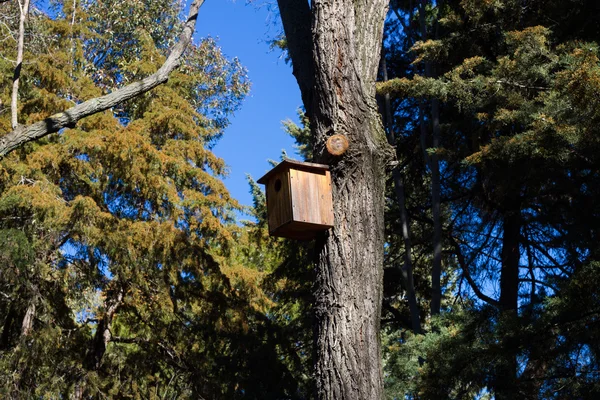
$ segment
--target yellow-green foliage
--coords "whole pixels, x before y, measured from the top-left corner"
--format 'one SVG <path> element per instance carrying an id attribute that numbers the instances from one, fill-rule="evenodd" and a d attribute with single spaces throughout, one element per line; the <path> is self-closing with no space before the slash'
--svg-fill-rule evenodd
<path id="1" fill-rule="evenodd" d="M 22 397 L 69 397 L 78 384 L 91 396 L 147 398 L 158 396 L 185 398 L 212 397 L 232 398 L 238 393 L 260 393 L 284 379 L 291 364 L 280 357 L 286 350 L 268 342 L 288 340 L 284 335 L 276 336 L 266 315 L 275 312 L 275 301 L 261 286 L 280 259 L 268 247 L 254 248 L 247 229 L 235 225 L 235 214 L 241 208 L 224 187 L 225 162 L 209 151 L 248 90 L 248 81 L 238 61 L 225 58 L 213 39 L 204 40 L 189 50 L 182 67 L 171 76 L 168 83 L 117 108 L 84 119 L 75 126 L 23 147 L 0 162 L 0 244 L 2 264 L 10 267 L 0 275 L 0 310 L 7 334 L 0 350 L 0 394 L 15 393 Z M 35 15 L 35 34 L 47 41 L 43 51 L 28 44 L 19 105 L 19 120 L 26 124 L 156 71 L 179 23 L 162 8 L 169 6 L 176 16 L 178 10 L 171 1 L 131 2 L 106 2 L 76 7 L 74 25 L 72 2 L 66 3 L 56 19 Z M 36 304 L 36 317 L 30 337 L 21 336 L 18 317 L 13 324 L 5 321 L 9 313 L 22 317 L 29 304 Z M 103 324 L 110 324 L 110 339 L 98 367 L 89 361 L 99 348 L 93 337 Z M 9 114 L 1 113 L 0 129 L 9 130 Z M 6 83 L 12 66 L 2 61 L 0 65 Z M 268 359 L 274 373 L 266 374 L 263 359 Z M 9 103 L 9 91 L 0 92 L 3 104 Z M 107 315 L 114 304 L 118 305 L 112 319 Z M 10 50 L 10 41 L 1 45 Z"/>

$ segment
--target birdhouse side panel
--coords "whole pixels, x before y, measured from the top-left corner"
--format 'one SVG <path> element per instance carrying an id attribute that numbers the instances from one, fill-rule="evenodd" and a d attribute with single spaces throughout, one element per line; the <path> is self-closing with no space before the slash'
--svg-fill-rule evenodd
<path id="1" fill-rule="evenodd" d="M 268 217 L 269 231 L 273 232 L 279 227 L 289 222 L 293 219 L 293 215 L 291 197 L 290 179 L 288 170 L 283 170 L 270 178 L 267 184 L 267 201 Z"/>
<path id="2" fill-rule="evenodd" d="M 329 171 L 323 171 L 318 173 L 299 170 L 295 169 L 290 169 L 290 181 L 292 196 L 293 221 L 321 225 L 324 227 L 329 227 L 333 226 L 333 216 L 331 187 Z"/>

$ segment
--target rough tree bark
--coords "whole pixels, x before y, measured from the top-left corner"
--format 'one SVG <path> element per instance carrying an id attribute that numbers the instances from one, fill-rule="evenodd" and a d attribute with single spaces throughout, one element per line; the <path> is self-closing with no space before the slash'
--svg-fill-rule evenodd
<path id="1" fill-rule="evenodd" d="M 140 95 L 166 82 L 171 72 L 180 65 L 182 56 L 192 39 L 197 19 L 199 9 L 205 0 L 194 0 L 190 7 L 187 19 L 177 41 L 163 65 L 153 74 L 142 80 L 118 89 L 107 95 L 85 101 L 63 112 L 51 116 L 42 121 L 26 126 L 18 126 L 11 132 L 0 138 L 0 159 L 27 142 L 36 140 L 67 127 L 73 127 L 80 119 L 109 109 L 125 101 Z"/>
<path id="2" fill-rule="evenodd" d="M 384 206 L 385 165 L 391 153 L 377 108 L 375 97 L 375 86 L 382 40 L 383 25 L 388 5 L 386 0 L 315 0 L 310 3 L 305 0 L 278 0 L 289 52 L 311 127 L 315 161 L 330 164 L 334 205 L 335 227 L 317 241 L 318 255 L 315 288 L 315 373 L 317 399 L 382 399 L 383 392 L 379 333 L 382 293 L 384 226 L 383 214 Z M 335 133 L 348 137 L 350 146 L 347 152 L 335 158 L 325 151 L 326 140 Z"/>

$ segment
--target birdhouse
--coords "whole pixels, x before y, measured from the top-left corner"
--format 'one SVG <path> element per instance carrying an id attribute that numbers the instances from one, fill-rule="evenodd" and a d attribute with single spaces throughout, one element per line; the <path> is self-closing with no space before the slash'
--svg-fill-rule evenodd
<path id="1" fill-rule="evenodd" d="M 327 230 L 333 226 L 333 209 L 330 172 L 327 165 L 316 164 L 289 160 L 284 160 L 257 181 L 266 186 L 266 192 L 269 235 L 294 239 L 313 239 L 319 231 Z"/>

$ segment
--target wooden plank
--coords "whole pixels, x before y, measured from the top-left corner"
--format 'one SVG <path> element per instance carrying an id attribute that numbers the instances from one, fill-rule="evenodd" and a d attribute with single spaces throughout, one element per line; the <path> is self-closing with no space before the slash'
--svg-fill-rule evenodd
<path id="1" fill-rule="evenodd" d="M 289 173 L 287 170 L 283 170 L 272 177 L 267 184 L 267 201 L 268 217 L 269 231 L 273 232 L 279 227 L 291 221 L 293 217 Z M 278 186 L 278 180 L 280 184 L 279 190 L 277 190 Z"/>
<path id="2" fill-rule="evenodd" d="M 319 173 L 290 169 L 290 178 L 292 194 L 292 199 L 293 221 L 318 225 L 327 228 L 333 226 L 333 219 L 332 200 L 329 171 L 321 171 Z"/>

